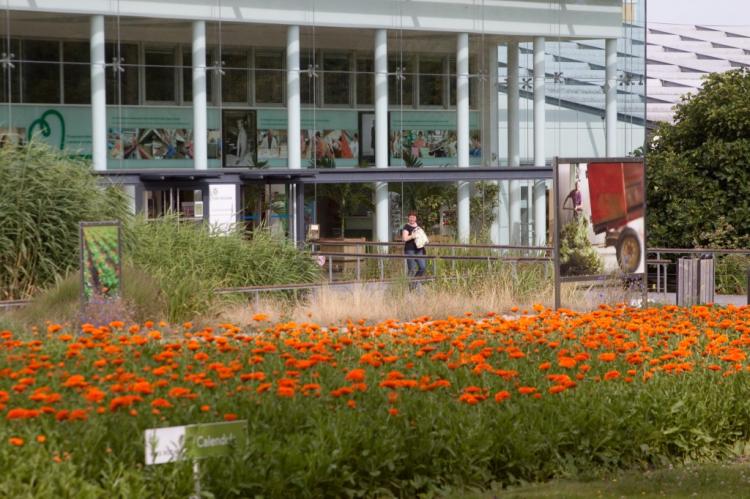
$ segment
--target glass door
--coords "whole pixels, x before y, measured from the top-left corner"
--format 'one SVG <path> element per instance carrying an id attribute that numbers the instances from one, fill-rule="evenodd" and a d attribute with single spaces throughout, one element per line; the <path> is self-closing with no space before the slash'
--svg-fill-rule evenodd
<path id="1" fill-rule="evenodd" d="M 152 219 L 159 218 L 171 213 L 176 214 L 182 219 L 201 221 L 204 215 L 203 204 L 204 203 L 202 190 L 193 188 L 168 187 L 144 188 L 144 202 L 145 212 L 148 219 Z"/>

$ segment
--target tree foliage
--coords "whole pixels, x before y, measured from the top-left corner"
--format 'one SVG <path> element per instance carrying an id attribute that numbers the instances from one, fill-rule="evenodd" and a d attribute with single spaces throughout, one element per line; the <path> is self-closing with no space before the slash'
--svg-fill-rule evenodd
<path id="1" fill-rule="evenodd" d="M 724 247 L 747 247 L 750 243 L 750 72 L 745 68 L 707 76 L 699 93 L 685 96 L 676 107 L 674 124 L 661 123 L 647 146 L 648 202 L 647 226 L 650 246 L 683 247 L 701 246 Z"/>

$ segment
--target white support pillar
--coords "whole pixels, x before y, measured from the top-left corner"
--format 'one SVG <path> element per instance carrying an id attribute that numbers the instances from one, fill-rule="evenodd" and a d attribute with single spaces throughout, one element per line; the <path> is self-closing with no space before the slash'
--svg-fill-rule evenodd
<path id="1" fill-rule="evenodd" d="M 194 169 L 199 170 L 206 170 L 208 165 L 207 152 L 207 121 L 206 70 L 206 32 L 205 21 L 194 21 L 192 35 L 192 83 L 193 119 Z"/>
<path id="2" fill-rule="evenodd" d="M 546 162 L 545 141 L 546 126 L 545 111 L 545 37 L 535 37 L 533 43 L 533 87 L 534 93 L 533 98 L 534 108 L 534 166 L 545 166 Z M 546 181 L 536 181 L 533 190 L 534 236 L 533 244 L 540 246 L 546 245 Z"/>
<path id="3" fill-rule="evenodd" d="M 459 167 L 469 167 L 469 38 L 468 33 L 458 33 L 457 38 L 457 52 L 456 57 L 457 79 L 457 159 Z M 468 243 L 470 236 L 470 182 L 458 181 L 457 213 L 458 229 L 458 240 L 462 243 Z"/>
<path id="4" fill-rule="evenodd" d="M 91 94 L 92 122 L 92 154 L 93 166 L 96 171 L 103 171 L 107 169 L 107 132 L 106 109 L 106 85 L 105 62 L 105 39 L 104 16 L 100 15 L 91 16 L 90 24 Z"/>
<path id="5" fill-rule="evenodd" d="M 606 116 L 605 121 L 605 149 L 607 157 L 618 157 L 617 144 L 617 39 L 606 39 L 605 44 L 605 94 L 606 98 L 605 111 Z"/>
<path id="6" fill-rule="evenodd" d="M 389 164 L 388 131 L 388 64 L 387 41 L 387 30 L 379 29 L 375 31 L 374 44 L 375 97 L 375 162 L 377 168 L 388 168 Z M 376 238 L 378 242 L 389 242 L 389 203 L 388 184 L 384 182 L 376 182 L 375 187 L 376 221 Z M 363 134 L 369 132 L 363 130 Z"/>
<path id="7" fill-rule="evenodd" d="M 287 131 L 288 165 L 290 169 L 301 169 L 301 119 L 300 96 L 300 41 L 299 26 L 289 26 L 287 29 L 287 55 L 286 59 L 287 67 Z"/>
<path id="8" fill-rule="evenodd" d="M 498 46 L 492 42 L 487 49 L 487 59 L 486 70 L 487 78 L 484 84 L 483 127 L 482 146 L 483 166 L 497 167 L 499 163 L 499 116 L 498 73 Z M 494 182 L 498 189 L 494 219 L 491 225 L 490 236 L 492 244 L 501 244 L 501 238 L 502 214 L 506 208 L 507 196 L 504 201 L 500 193 L 504 182 Z"/>
<path id="9" fill-rule="evenodd" d="M 508 76 L 507 87 L 508 112 L 507 117 L 508 163 L 509 167 L 520 167 L 520 85 L 519 62 L 519 45 L 516 41 L 507 43 Z M 521 223 L 520 214 L 521 184 L 518 180 L 509 182 L 507 197 L 508 201 L 508 244 L 517 245 L 521 243 Z"/>
<path id="10" fill-rule="evenodd" d="M 288 26 L 287 31 L 287 135 L 288 167 L 292 169 L 301 169 L 301 118 L 300 95 L 300 41 L 299 26 Z M 298 236 L 302 231 L 298 228 L 304 221 L 298 220 L 297 197 L 297 185 L 290 185 L 290 193 L 289 197 L 292 201 L 289 211 L 294 214 L 290 229 L 294 243 L 299 245 Z"/>

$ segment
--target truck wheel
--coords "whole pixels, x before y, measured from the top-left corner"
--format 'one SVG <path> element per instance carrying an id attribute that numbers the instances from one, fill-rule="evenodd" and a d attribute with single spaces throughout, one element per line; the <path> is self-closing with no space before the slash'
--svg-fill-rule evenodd
<path id="1" fill-rule="evenodd" d="M 623 230 L 620 235 L 616 245 L 616 250 L 617 260 L 621 270 L 625 273 L 633 273 L 638 269 L 641 259 L 641 246 L 637 232 L 633 229 L 628 227 Z"/>

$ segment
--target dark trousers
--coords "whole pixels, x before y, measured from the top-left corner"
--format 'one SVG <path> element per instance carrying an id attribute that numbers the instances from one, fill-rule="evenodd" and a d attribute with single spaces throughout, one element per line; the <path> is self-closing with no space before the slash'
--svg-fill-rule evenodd
<path id="1" fill-rule="evenodd" d="M 408 272 L 410 276 L 419 277 L 425 275 L 426 266 L 425 259 L 421 258 L 407 258 L 407 264 Z M 405 252 L 406 255 L 426 255 L 426 252 L 424 248 L 418 249 L 406 249 Z"/>

